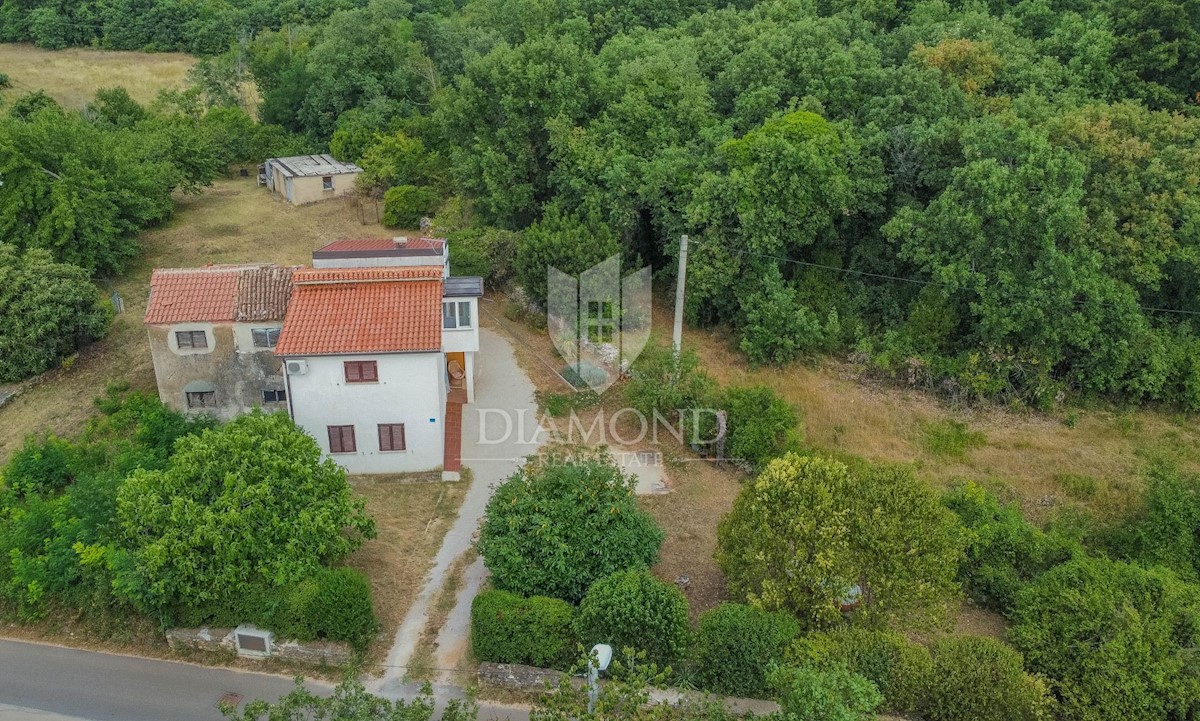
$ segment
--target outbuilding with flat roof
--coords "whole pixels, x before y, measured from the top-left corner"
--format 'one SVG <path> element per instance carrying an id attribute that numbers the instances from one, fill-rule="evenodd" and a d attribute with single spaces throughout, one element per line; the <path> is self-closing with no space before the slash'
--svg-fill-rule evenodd
<path id="1" fill-rule="evenodd" d="M 258 182 L 295 205 L 300 205 L 353 193 L 356 177 L 364 171 L 356 165 L 342 162 L 327 154 L 308 155 L 269 159 L 259 166 Z"/>

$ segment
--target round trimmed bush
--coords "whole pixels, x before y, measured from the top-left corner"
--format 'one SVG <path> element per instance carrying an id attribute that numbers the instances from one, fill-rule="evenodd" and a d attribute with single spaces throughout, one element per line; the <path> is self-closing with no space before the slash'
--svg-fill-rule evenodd
<path id="1" fill-rule="evenodd" d="M 884 697 L 884 708 L 895 712 L 910 714 L 918 711 L 933 672 L 933 661 L 926 648 L 893 631 L 845 627 L 822 633 L 816 633 L 799 640 L 789 649 L 788 660 L 800 664 L 812 663 L 823 665 L 832 663 L 846 666 L 850 670 L 865 677 L 875 684 Z"/>
<path id="2" fill-rule="evenodd" d="M 563 669 L 569 668 L 575 659 L 575 640 L 572 622 L 575 609 L 565 601 L 544 597 L 523 598 L 515 594 L 500 590 L 489 590 L 476 595 L 471 608 L 472 633 L 471 638 L 473 652 L 478 660 L 502 663 L 513 663 Z"/>
<path id="3" fill-rule="evenodd" d="M 492 574 L 495 587 L 525 596 L 549 596 L 577 604 L 595 581 L 617 571 L 650 567 L 656 560 L 664 535 L 653 519 L 638 506 L 635 494 L 636 480 L 621 471 L 607 454 L 586 455 L 582 450 L 570 458 L 549 457 L 528 462 L 496 490 L 488 505 L 478 544 L 479 551 Z"/>
<path id="4" fill-rule="evenodd" d="M 587 648 L 597 643 L 610 644 L 616 652 L 627 647 L 646 652 L 648 661 L 664 668 L 684 657 L 689 640 L 688 604 L 681 591 L 675 586 L 659 579 L 646 570 L 632 570 L 615 573 L 596 582 L 588 591 L 579 608 L 576 619 L 576 630 L 581 643 Z"/>
<path id="5" fill-rule="evenodd" d="M 431 215 L 438 202 L 437 192 L 429 186 L 400 185 L 389 188 L 383 195 L 383 224 L 390 227 L 416 228 L 422 216 Z"/>
<path id="6" fill-rule="evenodd" d="M 768 666 L 782 659 L 788 646 L 800 632 L 800 624 L 788 614 L 763 611 L 744 604 L 724 603 L 700 616 L 694 658 L 700 682 L 704 689 L 719 694 L 755 697 L 765 697 L 768 692 L 766 672 Z"/>
<path id="7" fill-rule="evenodd" d="M 1038 721 L 1049 718 L 1049 701 L 1044 683 L 1024 671 L 1022 657 L 1017 651 L 995 639 L 975 636 L 951 636 L 936 641 L 931 648 L 934 662 L 932 675 L 923 706 L 923 716 L 930 721 Z"/>

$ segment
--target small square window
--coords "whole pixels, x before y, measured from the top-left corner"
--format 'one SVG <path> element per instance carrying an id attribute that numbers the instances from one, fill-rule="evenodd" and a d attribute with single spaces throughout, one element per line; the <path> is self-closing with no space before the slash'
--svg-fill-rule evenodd
<path id="1" fill-rule="evenodd" d="M 378 382 L 377 366 L 376 361 L 346 361 L 344 364 L 344 375 L 346 383 L 359 383 Z"/>
<path id="2" fill-rule="evenodd" d="M 458 329 L 471 328 L 471 306 L 469 301 L 445 301 L 443 304 L 443 329 Z"/>
<path id="3" fill-rule="evenodd" d="M 354 426 L 350 425 L 343 425 L 341 426 L 327 426 L 327 430 L 329 441 L 330 453 L 356 453 L 356 447 Z"/>
<path id="4" fill-rule="evenodd" d="M 186 401 L 188 409 L 198 409 L 215 407 L 215 391 L 201 391 L 199 392 L 186 392 Z"/>
<path id="5" fill-rule="evenodd" d="M 208 348 L 206 331 L 178 331 L 175 333 L 178 349 L 204 349 Z"/>
<path id="6" fill-rule="evenodd" d="M 252 329 L 253 346 L 261 348 L 273 348 L 278 342 L 281 328 L 270 328 L 268 329 Z"/>
<path id="7" fill-rule="evenodd" d="M 404 428 L 404 424 L 378 424 L 379 445 L 380 451 L 387 452 L 406 450 L 406 444 Z"/>
<path id="8" fill-rule="evenodd" d="M 600 309 L 601 303 L 597 301 L 589 301 L 588 304 L 587 317 L 590 319 L 596 319 L 600 317 Z"/>
<path id="9" fill-rule="evenodd" d="M 607 319 L 611 320 L 613 317 L 613 303 L 610 301 L 606 301 L 601 304 L 601 316 L 603 319 Z"/>
<path id="10" fill-rule="evenodd" d="M 334 185 L 332 176 L 324 176 L 322 178 L 323 190 L 330 191 L 334 189 Z"/>
<path id="11" fill-rule="evenodd" d="M 286 402 L 287 398 L 286 390 L 282 389 L 268 389 L 262 391 L 263 403 L 269 403 Z"/>

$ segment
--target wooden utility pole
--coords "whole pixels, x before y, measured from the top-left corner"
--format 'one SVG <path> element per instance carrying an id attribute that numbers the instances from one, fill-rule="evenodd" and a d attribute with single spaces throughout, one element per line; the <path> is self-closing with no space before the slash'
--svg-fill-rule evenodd
<path id="1" fill-rule="evenodd" d="M 685 297 L 685 287 L 688 251 L 689 239 L 687 235 L 681 235 L 680 239 L 674 321 L 673 338 L 673 349 L 677 361 L 681 355 L 683 317 Z"/>

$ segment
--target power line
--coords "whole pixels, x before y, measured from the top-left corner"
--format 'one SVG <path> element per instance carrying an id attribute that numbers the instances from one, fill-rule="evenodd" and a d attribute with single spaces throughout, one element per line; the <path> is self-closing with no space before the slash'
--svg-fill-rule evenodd
<path id="1" fill-rule="evenodd" d="M 937 281 L 863 271 L 768 254 L 730 247 L 728 251 L 736 254 L 757 257 L 802 266 L 819 268 L 846 274 L 896 281 L 925 286 L 948 287 L 948 285 Z M 1145 312 L 1153 312 L 1192 316 L 1200 316 L 1200 311 L 1137 305 L 1133 306 Z M 1071 305 L 1096 305 L 1112 308 L 1124 307 L 1113 303 L 1101 301 L 1073 300 Z M 699 247 L 704 245 L 695 240 L 689 240 L 689 244 Z"/>

